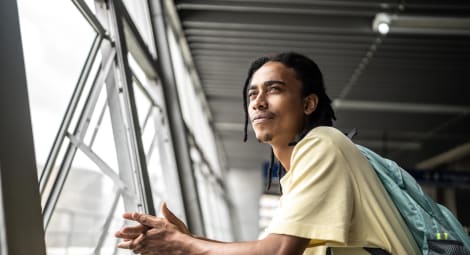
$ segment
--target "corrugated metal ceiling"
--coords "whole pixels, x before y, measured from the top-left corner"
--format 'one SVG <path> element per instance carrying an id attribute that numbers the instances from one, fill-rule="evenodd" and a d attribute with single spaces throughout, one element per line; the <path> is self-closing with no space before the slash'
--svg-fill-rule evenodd
<path id="1" fill-rule="evenodd" d="M 470 3 L 466 1 L 367 1 L 345 0 L 341 1 L 303 0 L 283 1 L 251 0 L 180 0 L 175 2 L 177 12 L 213 116 L 214 127 L 222 140 L 229 168 L 260 169 L 262 161 L 268 158 L 268 147 L 257 143 L 253 138 L 247 143 L 242 142 L 243 115 L 241 97 L 241 90 L 249 63 L 257 57 L 285 51 L 295 51 L 308 55 L 318 63 L 323 72 L 328 93 L 335 102 L 338 120 L 335 126 L 346 132 L 355 126 L 359 131 L 357 141 L 396 160 L 407 167 L 414 167 L 417 163 L 470 141 L 470 27 L 464 27 L 468 33 L 459 35 L 439 34 L 424 34 L 418 30 L 407 33 L 394 33 L 393 23 L 389 34 L 383 37 L 372 30 L 372 22 L 376 14 L 382 12 L 403 15 L 470 18 Z"/>

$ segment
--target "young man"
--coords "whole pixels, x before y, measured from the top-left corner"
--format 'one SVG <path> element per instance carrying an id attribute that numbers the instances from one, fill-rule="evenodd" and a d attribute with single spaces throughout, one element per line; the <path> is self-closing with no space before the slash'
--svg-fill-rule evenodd
<path id="1" fill-rule="evenodd" d="M 316 64 L 306 57 L 295 53 L 282 53 L 273 57 L 264 57 L 254 61 L 250 68 L 244 90 L 245 113 L 248 115 L 258 140 L 271 145 L 273 154 L 287 172 L 281 180 L 283 193 L 277 214 L 268 228 L 266 237 L 256 241 L 236 243 L 222 243 L 193 237 L 182 223 L 163 206 L 164 219 L 137 213 L 125 214 L 125 218 L 139 222 L 137 226 L 123 228 L 115 236 L 126 239 L 117 246 L 145 254 L 260 254 L 281 254 L 285 255 L 306 254 L 370 254 L 364 247 L 379 248 L 393 255 L 419 254 L 418 249 L 402 218 L 382 186 L 373 169 L 351 141 L 339 131 L 331 127 L 334 116 L 330 100 L 325 92 L 322 75 Z"/>

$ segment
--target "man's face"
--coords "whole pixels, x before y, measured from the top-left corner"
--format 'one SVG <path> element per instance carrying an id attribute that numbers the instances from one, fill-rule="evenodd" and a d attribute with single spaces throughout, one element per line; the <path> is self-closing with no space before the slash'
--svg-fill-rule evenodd
<path id="1" fill-rule="evenodd" d="M 302 87 L 301 81 L 296 79 L 295 70 L 287 67 L 283 64 L 279 62 L 267 62 L 253 74 L 252 80 L 248 88 L 248 101 L 249 99 L 248 111 L 252 126 L 259 141 L 273 144 L 285 145 L 294 140 L 295 136 L 301 131 L 304 125 L 305 118 L 304 111 L 304 103 L 301 95 Z"/>

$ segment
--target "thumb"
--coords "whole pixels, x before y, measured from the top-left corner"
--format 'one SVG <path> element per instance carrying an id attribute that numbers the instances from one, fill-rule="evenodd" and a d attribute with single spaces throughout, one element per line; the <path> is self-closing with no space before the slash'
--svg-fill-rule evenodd
<path id="1" fill-rule="evenodd" d="M 180 231 L 186 234 L 190 234 L 190 232 L 185 224 L 176 216 L 167 208 L 166 202 L 163 202 L 161 207 L 161 211 L 163 215 L 163 217 L 167 219 L 168 221 L 177 226 Z"/>

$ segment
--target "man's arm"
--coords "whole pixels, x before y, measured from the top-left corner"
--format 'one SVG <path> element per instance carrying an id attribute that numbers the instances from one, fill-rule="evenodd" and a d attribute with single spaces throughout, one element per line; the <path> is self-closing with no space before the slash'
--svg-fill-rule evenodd
<path id="1" fill-rule="evenodd" d="M 199 239 L 188 236 L 181 237 L 175 236 L 175 239 L 181 238 L 180 243 L 181 247 L 184 247 L 181 254 L 215 255 L 302 255 L 310 240 L 302 238 L 288 235 L 270 234 L 265 238 L 260 240 L 244 242 L 227 243 L 223 243 Z M 164 252 L 161 254 L 168 254 Z"/>
<path id="2" fill-rule="evenodd" d="M 216 255 L 234 255 L 241 254 L 246 255 L 250 254 L 257 255 L 271 255 L 275 254 L 284 255 L 301 255 L 309 243 L 309 239 L 293 236 L 286 235 L 272 234 L 261 240 L 247 242 L 229 243 L 224 243 L 215 241 L 205 240 L 193 237 L 189 234 L 181 232 L 178 227 L 166 219 L 138 213 L 131 213 L 129 218 L 140 223 L 149 228 L 146 232 L 140 234 L 137 238 L 129 240 L 125 240 L 118 245 L 119 248 L 130 249 L 137 253 L 152 255 L 163 254 L 174 255 L 179 254 Z M 124 230 L 115 234 L 118 237 L 128 239 L 126 235 L 122 234 Z"/>

